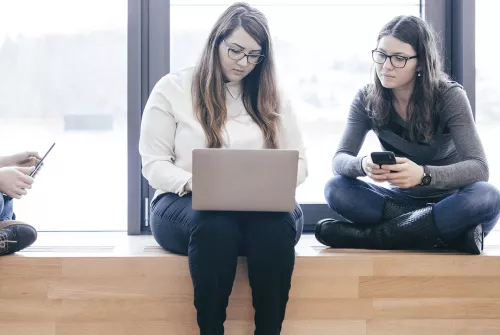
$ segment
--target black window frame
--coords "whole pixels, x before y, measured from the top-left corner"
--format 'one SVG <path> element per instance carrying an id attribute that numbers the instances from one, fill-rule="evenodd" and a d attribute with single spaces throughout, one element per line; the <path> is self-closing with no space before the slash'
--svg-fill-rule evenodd
<path id="1" fill-rule="evenodd" d="M 149 234 L 149 204 L 153 191 L 141 174 L 141 164 L 138 147 L 141 117 L 144 106 L 155 83 L 170 70 L 170 0 L 128 0 L 128 193 L 128 235 Z M 442 54 L 445 58 L 445 69 L 452 78 L 464 86 L 467 92 L 475 117 L 475 0 L 420 0 L 420 15 L 431 24 L 438 34 Z M 334 216 L 325 203 L 301 203 L 305 219 L 304 233 L 313 232 L 316 222 L 322 218 Z"/>

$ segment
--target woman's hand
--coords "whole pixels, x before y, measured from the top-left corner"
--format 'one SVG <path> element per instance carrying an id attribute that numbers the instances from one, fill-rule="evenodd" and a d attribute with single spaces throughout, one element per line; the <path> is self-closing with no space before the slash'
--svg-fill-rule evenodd
<path id="1" fill-rule="evenodd" d="M 41 158 L 37 152 L 33 151 L 24 151 L 26 152 L 17 153 L 13 155 L 7 156 L 3 158 L 3 166 L 9 166 L 28 167 L 35 166 L 41 159 Z"/>
<path id="2" fill-rule="evenodd" d="M 23 196 L 27 194 L 27 189 L 31 189 L 34 179 L 28 175 L 33 171 L 33 167 L 5 167 L 0 169 L 0 191 L 13 198 L 19 199 Z"/>
<path id="3" fill-rule="evenodd" d="M 377 182 L 383 182 L 387 180 L 387 177 L 389 174 L 391 172 L 385 169 L 381 169 L 379 165 L 373 163 L 372 158 L 371 160 L 371 155 L 366 155 L 362 160 L 362 166 L 363 170 L 368 177 Z"/>
<path id="4" fill-rule="evenodd" d="M 418 165 L 412 161 L 406 158 L 400 157 L 396 157 L 396 164 L 390 165 L 382 165 L 382 169 L 387 172 L 387 181 L 393 185 L 397 186 L 401 188 L 409 188 L 421 184 L 424 172 L 423 167 Z"/>

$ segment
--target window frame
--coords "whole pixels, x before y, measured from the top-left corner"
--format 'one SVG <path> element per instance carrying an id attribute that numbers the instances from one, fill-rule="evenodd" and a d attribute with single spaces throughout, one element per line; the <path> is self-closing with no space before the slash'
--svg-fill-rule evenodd
<path id="1" fill-rule="evenodd" d="M 476 115 L 476 75 L 475 52 L 475 0 L 428 0 L 425 4 L 424 19 L 431 24 L 438 36 L 440 43 L 441 54 L 444 55 L 444 64 L 445 70 L 451 78 L 464 86 L 471 105 L 474 119 Z"/>

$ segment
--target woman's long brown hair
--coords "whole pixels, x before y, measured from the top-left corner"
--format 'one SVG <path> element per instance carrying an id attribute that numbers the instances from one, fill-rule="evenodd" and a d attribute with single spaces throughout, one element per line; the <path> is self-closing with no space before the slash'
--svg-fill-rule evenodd
<path id="1" fill-rule="evenodd" d="M 208 148 L 218 148 L 223 147 L 222 130 L 227 118 L 227 112 L 225 101 L 224 79 L 219 59 L 219 44 L 238 27 L 242 27 L 261 47 L 264 58 L 242 81 L 242 98 L 244 106 L 253 120 L 260 128 L 263 134 L 266 148 L 278 148 L 278 132 L 280 120 L 280 99 L 276 85 L 276 79 L 274 59 L 267 19 L 261 12 L 245 3 L 235 3 L 226 10 L 219 18 L 213 27 L 203 51 L 201 58 L 195 70 L 192 88 L 194 111 L 206 134 Z"/>
<path id="2" fill-rule="evenodd" d="M 418 61 L 421 68 L 420 75 L 416 77 L 413 91 L 407 108 L 408 136 L 411 141 L 430 142 L 436 130 L 438 118 L 436 116 L 444 82 L 448 79 L 443 70 L 434 32 L 424 20 L 414 16 L 397 16 L 385 25 L 380 31 L 377 41 L 377 44 L 383 36 L 392 36 L 403 42 L 411 45 L 418 56 Z M 369 110 L 377 125 L 384 126 L 389 122 L 393 98 L 392 90 L 383 87 L 375 71 L 374 76 L 375 85 L 370 85 L 367 97 Z"/>

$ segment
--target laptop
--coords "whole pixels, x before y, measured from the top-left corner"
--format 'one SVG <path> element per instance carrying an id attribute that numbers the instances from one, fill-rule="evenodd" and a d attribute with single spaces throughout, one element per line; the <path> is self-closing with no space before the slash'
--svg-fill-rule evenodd
<path id="1" fill-rule="evenodd" d="M 296 189 L 299 154 L 298 150 L 277 149 L 195 149 L 192 153 L 192 164 L 193 184 L 192 207 L 195 210 L 248 211 L 281 212 L 292 212 L 295 208 L 295 193 Z"/>

